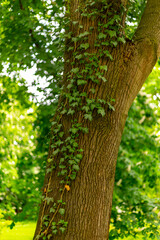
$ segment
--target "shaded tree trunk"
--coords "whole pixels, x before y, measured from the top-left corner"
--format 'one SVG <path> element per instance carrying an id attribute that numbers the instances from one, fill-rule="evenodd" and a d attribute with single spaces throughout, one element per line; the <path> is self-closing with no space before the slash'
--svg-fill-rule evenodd
<path id="1" fill-rule="evenodd" d="M 149 20 L 145 18 L 151 8 L 153 10 L 153 5 L 160 9 L 160 4 L 156 1 L 149 1 L 136 34 L 133 42 L 128 40 L 125 44 L 120 44 L 115 48 L 109 48 L 114 60 L 112 61 L 102 58 L 100 59 L 101 65 L 108 65 L 108 72 L 105 73 L 106 82 L 101 82 L 101 84 L 94 86 L 96 93 L 93 97 L 103 99 L 115 99 L 114 107 L 115 111 L 110 110 L 106 105 L 106 115 L 103 117 L 96 112 L 94 112 L 92 121 L 85 121 L 89 130 L 89 134 L 80 134 L 78 141 L 79 147 L 84 150 L 83 159 L 81 160 L 80 167 L 77 177 L 70 187 L 70 191 L 65 191 L 64 195 L 64 199 L 66 203 L 64 219 L 68 222 L 67 230 L 63 233 L 52 235 L 51 239 L 58 240 L 107 240 L 109 237 L 109 227 L 112 203 L 112 197 L 114 184 L 114 180 L 118 150 L 128 111 L 133 101 L 156 62 L 158 53 L 159 37 L 156 27 L 156 23 L 152 32 L 153 26 Z M 48 196 L 58 200 L 59 194 L 59 179 L 55 170 L 50 174 L 46 174 L 44 186 L 44 196 L 46 193 L 45 189 L 48 187 L 48 180 L 50 183 Z M 71 1 L 71 12 L 72 20 L 78 20 L 79 25 L 83 25 L 86 32 L 92 26 L 95 30 L 97 25 L 96 20 L 89 22 L 85 18 L 81 18 L 75 11 L 79 5 L 79 1 Z M 43 216 L 49 214 L 49 210 L 52 204 L 49 204 L 44 207 L 44 202 L 42 201 L 34 240 L 40 231 Z M 98 37 L 96 29 L 88 40 L 90 44 L 89 53 L 97 52 L 94 46 L 94 40 Z M 70 118 L 66 116 L 62 116 L 61 122 L 63 127 L 65 133 L 70 125 Z M 90 90 L 93 86 L 89 82 L 85 89 L 89 97 L 91 94 Z M 70 70 L 71 66 L 66 60 L 65 69 L 65 76 Z M 78 26 L 70 26 L 77 36 Z M 72 53 L 66 53 L 65 60 L 72 58 Z M 81 119 L 81 112 L 75 113 L 79 122 Z M 159 13 L 155 13 L 154 22 L 159 19 Z M 80 69 L 83 66 L 79 65 Z"/>

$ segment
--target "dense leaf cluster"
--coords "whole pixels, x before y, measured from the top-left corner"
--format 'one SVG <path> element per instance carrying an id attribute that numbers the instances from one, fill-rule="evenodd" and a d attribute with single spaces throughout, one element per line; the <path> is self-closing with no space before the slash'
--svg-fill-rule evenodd
<path id="1" fill-rule="evenodd" d="M 5 76 L 0 76 L 0 116 L 1 114 L 0 123 L 1 124 L 0 131 L 0 139 L 1 143 L 0 152 L 0 206 L 6 218 L 11 220 L 25 219 L 29 218 L 34 219 L 36 215 L 32 214 L 33 210 L 37 213 L 37 206 L 40 197 L 39 190 L 39 186 L 37 173 L 39 172 L 39 166 L 38 159 L 34 156 L 35 146 L 35 140 L 37 136 L 37 130 L 33 128 L 34 122 L 36 118 L 35 108 L 35 104 L 29 100 L 29 96 L 24 80 L 18 81 Z"/>
<path id="2" fill-rule="evenodd" d="M 118 239 L 118 237 L 127 237 L 129 234 L 135 237 L 142 234 L 144 238 L 149 237 L 157 239 L 159 235 L 158 229 L 159 225 L 159 201 L 160 203 L 159 194 L 159 172 L 157 171 L 159 167 L 159 162 L 160 146 L 158 140 L 158 136 L 156 136 L 155 128 L 157 127 L 157 120 L 155 116 L 154 111 L 147 102 L 147 96 L 144 92 L 140 92 L 130 110 L 119 151 L 116 173 L 116 178 L 113 201 L 112 217 L 111 221 L 114 227 L 111 226 L 110 239 Z M 152 103 L 152 94 L 150 100 Z"/>

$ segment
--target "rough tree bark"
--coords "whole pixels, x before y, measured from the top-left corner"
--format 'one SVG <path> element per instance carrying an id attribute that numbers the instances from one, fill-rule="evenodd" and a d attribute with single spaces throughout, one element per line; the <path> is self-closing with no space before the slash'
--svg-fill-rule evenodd
<path id="1" fill-rule="evenodd" d="M 58 240 L 107 240 L 109 237 L 109 227 L 112 203 L 112 197 L 114 184 L 114 180 L 118 150 L 128 111 L 133 101 L 156 62 L 160 48 L 160 0 L 148 0 L 147 5 L 133 41 L 126 41 L 126 44 L 119 44 L 118 47 L 109 49 L 114 59 L 112 62 L 107 59 L 100 59 L 101 63 L 108 65 L 108 71 L 105 76 L 108 81 L 96 86 L 96 97 L 105 99 L 107 97 L 115 99 L 114 107 L 115 111 L 106 108 L 107 113 L 105 117 L 101 117 L 96 112 L 92 121 L 86 123 L 89 129 L 89 134 L 81 134 L 79 138 L 79 145 L 84 151 L 83 158 L 80 165 L 80 170 L 76 179 L 71 186 L 71 190 L 65 193 L 66 206 L 65 219 L 68 223 L 68 227 L 65 233 L 51 236 L 51 239 Z M 84 18 L 80 17 L 75 11 L 79 5 L 81 1 L 76 0 L 71 2 L 70 8 L 72 19 L 77 21 L 84 26 L 86 32 L 90 26 L 96 26 L 96 21 L 89 22 Z M 58 194 L 58 181 L 56 172 L 52 172 L 51 176 L 46 174 L 44 188 L 47 184 L 49 177 L 51 177 L 50 195 L 55 198 Z M 48 205 L 43 211 L 43 201 L 40 208 L 39 218 L 34 240 L 40 229 L 42 215 L 47 214 L 49 210 Z M 71 120 L 66 116 L 61 121 L 66 132 Z M 92 46 L 97 33 L 95 32 L 89 40 L 91 46 Z M 68 62 L 65 65 L 65 72 L 70 71 L 70 66 Z M 71 26 L 75 33 L 78 31 L 78 25 Z M 89 89 L 91 87 L 88 83 L 86 90 L 89 97 L 90 93 Z M 90 52 L 96 52 L 96 48 L 90 47 Z M 65 58 L 72 58 L 72 55 L 66 55 Z M 80 113 L 77 112 L 78 119 L 80 119 Z"/>

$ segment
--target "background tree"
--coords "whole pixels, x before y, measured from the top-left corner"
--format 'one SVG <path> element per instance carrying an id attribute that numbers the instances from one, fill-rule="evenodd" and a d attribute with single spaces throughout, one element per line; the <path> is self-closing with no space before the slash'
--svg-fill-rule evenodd
<path id="1" fill-rule="evenodd" d="M 62 20 L 63 10 L 63 2 L 59 1 L 52 3 L 37 2 L 29 1 L 27 6 L 25 2 L 19 1 L 12 3 L 4 1 L 1 5 L 3 16 L 1 28 L 2 33 L 1 52 L 3 62 L 10 61 L 9 70 L 12 71 L 31 66 L 32 64 L 37 63 L 37 73 L 41 76 L 46 75 L 49 79 L 52 92 L 57 94 L 59 86 L 63 86 L 63 90 L 59 101 L 60 103 L 55 119 L 60 115 L 57 126 L 54 119 L 53 126 L 54 140 L 51 144 L 44 190 L 44 197 L 37 229 L 40 238 L 51 238 L 56 232 L 55 239 L 69 239 L 73 238 L 82 239 L 104 239 L 108 237 L 109 220 L 110 216 L 116 159 L 122 132 L 128 110 L 134 98 L 156 62 L 159 41 L 158 30 L 159 14 L 155 11 L 154 20 L 148 17 L 149 11 L 154 7 L 158 9 L 159 3 L 155 1 L 149 1 L 139 27 L 132 41 L 128 40 L 124 43 L 123 30 L 126 14 L 119 0 L 110 5 L 105 1 L 89 1 L 85 4 L 81 1 L 80 6 L 83 10 L 75 11 L 79 3 L 75 1 L 67 4 L 67 16 L 71 22 L 66 26 L 66 19 Z M 63 47 L 57 47 L 64 44 L 63 32 L 60 32 L 61 39 L 58 32 L 62 27 L 66 28 L 66 44 L 64 77 L 62 81 L 60 72 L 63 71 L 62 62 L 62 56 Z M 133 18 L 133 3 L 129 8 L 128 20 Z M 62 190 L 66 205 L 64 210 L 59 190 Z M 53 20 L 59 21 L 53 38 Z M 59 171 L 62 179 L 61 186 L 59 188 L 59 178 L 55 177 Z M 134 5 L 138 11 L 143 9 L 144 4 L 138 5 Z M 11 40 L 17 45 L 9 43 L 14 31 L 16 38 Z M 68 220 L 68 230 L 61 236 L 67 224 Z M 47 184 L 48 179 L 56 185 Z M 52 153 L 56 162 L 52 164 Z M 76 173 L 79 169 L 80 161 L 80 170 L 76 179 Z M 64 220 L 59 217 L 65 213 Z M 127 32 L 129 37 L 134 33 Z M 76 118 L 78 122 L 70 122 Z M 52 192 L 55 185 L 57 190 Z M 126 30 L 133 28 L 127 26 Z M 82 152 L 83 148 L 83 158 L 81 162 Z M 52 221 L 54 216 L 56 221 Z M 53 196 L 55 201 L 53 204 Z"/>

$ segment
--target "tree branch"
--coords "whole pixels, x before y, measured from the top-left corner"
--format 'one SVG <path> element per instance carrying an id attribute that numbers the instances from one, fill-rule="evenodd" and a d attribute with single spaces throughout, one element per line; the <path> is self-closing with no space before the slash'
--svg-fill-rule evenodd
<path id="1" fill-rule="evenodd" d="M 160 54 L 160 1 L 158 0 L 148 0 L 146 6 L 146 7 L 142 16 L 142 18 L 139 25 L 134 37 L 134 40 L 137 41 L 142 41 L 147 39 L 155 45 L 153 46 L 156 46 L 157 55 L 159 56 Z"/>
<path id="2" fill-rule="evenodd" d="M 24 10 L 21 0 L 19 0 L 20 9 L 23 10 Z"/>

